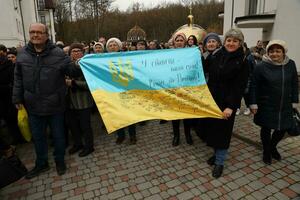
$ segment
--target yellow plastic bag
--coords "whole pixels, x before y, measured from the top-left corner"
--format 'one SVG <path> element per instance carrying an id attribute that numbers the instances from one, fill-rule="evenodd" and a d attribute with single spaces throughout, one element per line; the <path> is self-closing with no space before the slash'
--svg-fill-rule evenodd
<path id="1" fill-rule="evenodd" d="M 30 130 L 28 118 L 28 115 L 26 110 L 22 105 L 22 108 L 18 110 L 18 124 L 20 131 L 24 138 L 27 142 L 31 141 L 32 136 Z"/>

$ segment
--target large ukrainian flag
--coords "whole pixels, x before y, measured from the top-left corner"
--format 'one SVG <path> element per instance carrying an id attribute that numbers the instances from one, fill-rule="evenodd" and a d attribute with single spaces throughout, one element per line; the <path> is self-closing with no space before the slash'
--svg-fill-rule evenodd
<path id="1" fill-rule="evenodd" d="M 200 54 L 198 48 L 184 48 L 180 49 L 176 49 L 145 51 L 138 51 L 98 54 L 88 55 L 80 60 L 80 65 L 93 97 L 107 129 L 108 133 L 114 132 L 116 130 L 141 121 L 155 119 L 173 120 L 177 119 L 210 117 L 215 118 L 222 118 L 222 113 L 214 101 L 210 93 L 205 81 Z"/>

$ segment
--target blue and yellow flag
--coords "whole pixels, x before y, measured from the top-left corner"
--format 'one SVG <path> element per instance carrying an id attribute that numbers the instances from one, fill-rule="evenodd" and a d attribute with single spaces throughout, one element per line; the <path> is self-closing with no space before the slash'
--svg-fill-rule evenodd
<path id="1" fill-rule="evenodd" d="M 109 134 L 110 133 L 124 127 L 141 121 L 155 119 L 173 120 L 177 119 L 210 117 L 215 118 L 222 118 L 222 113 L 214 101 L 210 93 L 205 81 L 199 49 L 195 48 L 184 48 L 180 49 L 176 49 L 145 51 L 135 51 L 87 55 L 80 60 L 80 65 L 91 92 Z"/>

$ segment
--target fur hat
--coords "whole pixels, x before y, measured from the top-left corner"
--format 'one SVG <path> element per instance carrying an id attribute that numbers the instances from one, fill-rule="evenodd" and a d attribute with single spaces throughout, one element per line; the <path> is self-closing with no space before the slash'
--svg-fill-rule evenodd
<path id="1" fill-rule="evenodd" d="M 214 39 L 215 40 L 221 45 L 222 43 L 220 38 L 218 34 L 211 32 L 212 33 L 208 33 L 204 39 L 203 41 L 203 45 L 206 46 L 206 44 L 210 39 Z"/>
<path id="2" fill-rule="evenodd" d="M 232 37 L 237 39 L 240 40 L 241 44 L 241 46 L 244 42 L 244 36 L 241 30 L 236 28 L 232 28 L 230 29 L 225 33 L 224 38 L 224 43 L 228 37 Z"/>
<path id="3" fill-rule="evenodd" d="M 180 36 L 183 37 L 184 41 L 187 42 L 187 39 L 185 34 L 183 33 L 176 33 L 178 34 L 174 35 L 173 39 L 173 43 L 174 43 L 176 39 Z"/>
<path id="4" fill-rule="evenodd" d="M 1 44 L 0 45 L 0 51 L 7 52 L 7 49 L 5 45 Z"/>
<path id="5" fill-rule="evenodd" d="M 103 44 L 99 42 L 95 42 L 94 46 L 93 44 L 93 49 L 95 52 L 95 47 L 98 45 L 100 45 L 104 52 L 104 45 Z"/>
<path id="6" fill-rule="evenodd" d="M 115 41 L 118 45 L 121 50 L 122 48 L 122 43 L 118 38 L 112 37 L 114 38 L 110 38 L 107 42 L 106 45 L 106 49 L 108 49 L 109 42 L 110 43 L 112 43 L 110 42 Z"/>
<path id="7" fill-rule="evenodd" d="M 70 46 L 69 51 L 69 55 L 70 55 L 72 50 L 76 48 L 81 50 L 84 51 L 84 45 L 80 43 L 72 43 Z"/>
<path id="8" fill-rule="evenodd" d="M 285 55 L 287 52 L 288 51 L 286 42 L 282 40 L 271 40 L 268 44 L 266 48 L 267 53 L 268 52 L 270 47 L 273 45 L 278 45 L 282 47 L 284 51 Z"/>

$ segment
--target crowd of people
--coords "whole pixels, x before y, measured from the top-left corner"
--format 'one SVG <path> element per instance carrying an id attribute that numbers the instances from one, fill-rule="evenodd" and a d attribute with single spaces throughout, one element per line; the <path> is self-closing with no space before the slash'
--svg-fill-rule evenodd
<path id="1" fill-rule="evenodd" d="M 47 27 L 39 23 L 33 23 L 29 29 L 30 40 L 27 45 L 18 51 L 14 48 L 8 50 L 4 45 L 0 45 L 0 63 L 1 117 L 5 122 L 13 139 L 12 144 L 24 143 L 17 125 L 17 110 L 25 106 L 28 113 L 30 127 L 36 155 L 35 167 L 29 171 L 25 178 L 30 179 L 49 169 L 48 158 L 47 130 L 49 126 L 54 148 L 54 157 L 58 175 L 64 174 L 67 168 L 65 164 L 65 152 L 69 130 L 71 134 L 72 144 L 68 151 L 69 155 L 79 152 L 77 156 L 84 157 L 94 152 L 94 138 L 91 126 L 91 114 L 95 105 L 82 72 L 77 61 L 86 54 L 92 53 L 99 54 L 113 52 L 148 50 L 171 48 L 180 48 L 199 47 L 201 54 L 206 81 L 209 89 L 216 103 L 223 113 L 223 119 L 204 118 L 200 119 L 183 119 L 184 131 L 186 141 L 189 145 L 193 144 L 191 129 L 195 130 L 198 136 L 209 146 L 213 148 L 214 153 L 206 162 L 213 167 L 212 176 L 216 178 L 222 176 L 225 161 L 228 154 L 235 118 L 239 111 L 242 98 L 244 98 L 247 109 L 244 114 L 248 115 L 251 111 L 254 115 L 254 123 L 261 127 L 260 135 L 263 147 L 263 162 L 271 165 L 272 159 L 281 160 L 281 156 L 276 147 L 292 124 L 293 109 L 298 104 L 298 78 L 295 62 L 287 56 L 287 44 L 281 40 L 271 40 L 265 48 L 260 40 L 255 47 L 248 49 L 244 41 L 244 34 L 238 29 L 230 29 L 224 35 L 223 43 L 217 33 L 208 33 L 203 41 L 198 41 L 194 35 L 187 36 L 183 33 L 178 33 L 167 43 L 159 43 L 155 40 L 151 41 L 139 40 L 131 43 L 123 42 L 114 37 L 107 40 L 102 36 L 98 41 L 87 44 L 76 43 L 66 46 L 60 41 L 54 44 L 49 40 Z M 137 144 L 136 123 L 128 127 L 118 130 L 116 144 L 124 143 L 127 128 L 129 133 L 130 144 Z M 180 120 L 172 120 L 173 136 L 172 146 L 180 145 Z M 3 155 L 11 147 L 0 137 L 0 150 Z"/>

